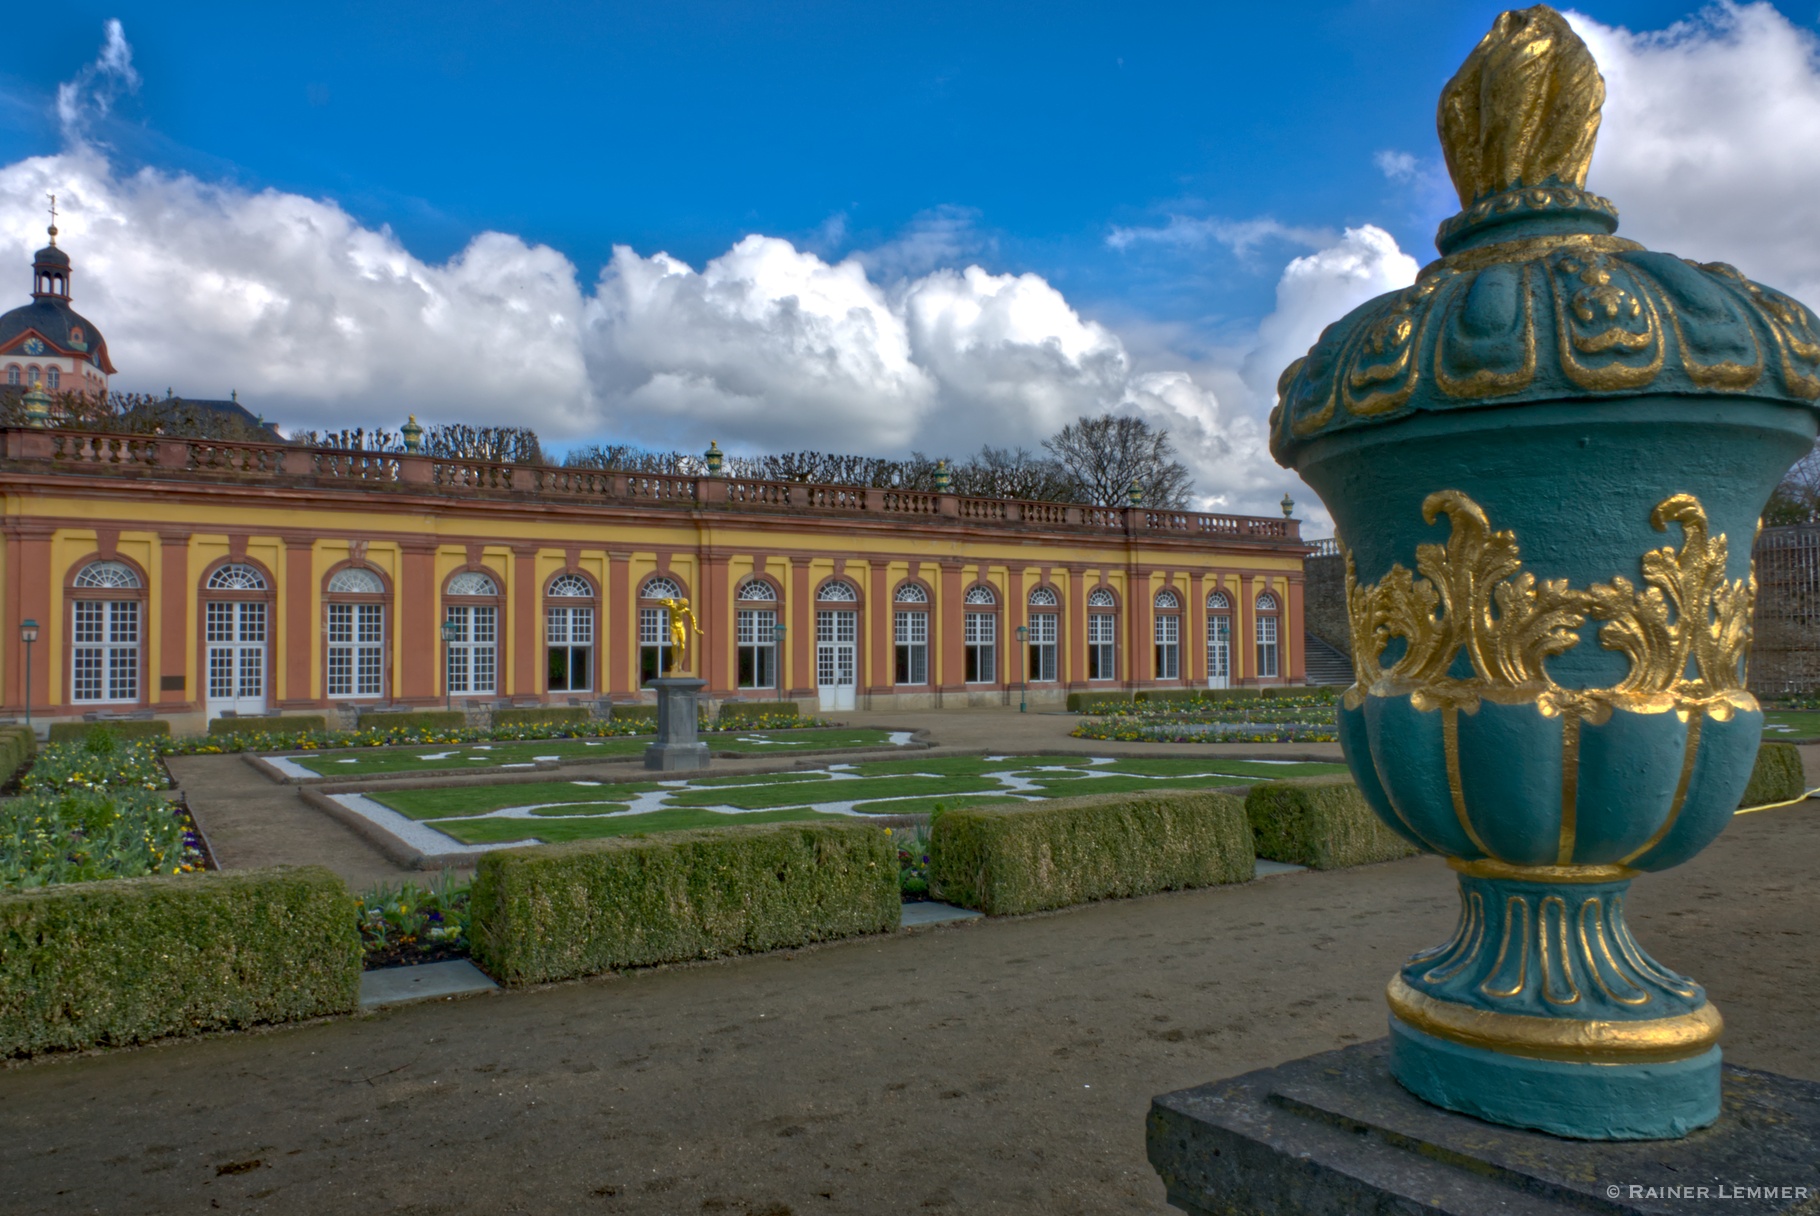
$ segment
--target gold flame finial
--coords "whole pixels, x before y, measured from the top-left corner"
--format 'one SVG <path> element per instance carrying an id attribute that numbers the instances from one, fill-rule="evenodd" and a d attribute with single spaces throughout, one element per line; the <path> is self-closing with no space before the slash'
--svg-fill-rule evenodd
<path id="1" fill-rule="evenodd" d="M 1583 188 L 1598 132 L 1606 87 L 1590 51 L 1561 15 L 1546 5 L 1503 12 L 1442 92 L 1436 120 L 1445 157 L 1463 207 L 1484 196 L 1521 186 L 1538 185 L 1551 178 L 1577 189 Z"/>

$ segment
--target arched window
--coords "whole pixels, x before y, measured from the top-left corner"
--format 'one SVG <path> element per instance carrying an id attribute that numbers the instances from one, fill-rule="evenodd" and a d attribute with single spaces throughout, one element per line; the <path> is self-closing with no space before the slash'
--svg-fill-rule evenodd
<path id="1" fill-rule="evenodd" d="M 20 366 L 16 364 L 10 364 L 7 369 L 7 385 L 15 387 L 21 385 L 22 370 Z"/>
<path id="2" fill-rule="evenodd" d="M 1276 678 L 1279 674 L 1279 634 L 1278 601 L 1273 594 L 1264 591 L 1256 599 L 1256 626 L 1257 675 L 1259 679 Z"/>
<path id="3" fill-rule="evenodd" d="M 71 582 L 72 643 L 71 700 L 85 703 L 133 703 L 140 700 L 144 584 L 135 570 L 121 561 L 95 561 L 82 568 Z"/>
<path id="4" fill-rule="evenodd" d="M 45 386 L 48 391 L 56 391 L 60 389 L 61 371 L 60 367 L 53 365 L 46 368 Z"/>
<path id="5" fill-rule="evenodd" d="M 779 670 L 778 663 L 777 610 L 773 607 L 741 607 L 736 610 L 737 684 L 742 689 L 770 689 L 778 686 Z M 777 604 L 777 589 L 765 579 L 754 577 L 743 582 L 735 593 L 738 601 L 751 604 Z"/>
<path id="6" fill-rule="evenodd" d="M 964 613 L 964 678 L 967 683 L 988 684 L 997 681 L 996 652 L 997 624 L 996 595 L 989 585 L 977 584 L 964 592 L 963 601 L 969 610 Z"/>
<path id="7" fill-rule="evenodd" d="M 967 605 L 997 605 L 996 594 L 990 586 L 980 584 L 969 588 L 965 594 L 963 602 Z"/>
<path id="8" fill-rule="evenodd" d="M 330 594 L 371 595 L 384 595 L 384 584 L 377 574 L 369 570 L 356 567 L 349 567 L 337 572 L 330 580 L 327 589 Z"/>
<path id="9" fill-rule="evenodd" d="M 1117 627 L 1116 598 L 1108 588 L 1098 587 L 1089 593 L 1087 602 L 1088 610 L 1088 680 L 1113 680 L 1117 678 L 1116 647 Z"/>
<path id="10" fill-rule="evenodd" d="M 29 365 L 26 370 L 27 386 L 35 386 L 39 384 L 42 377 L 41 368 L 37 365 Z"/>
<path id="11" fill-rule="evenodd" d="M 894 613 L 894 683 L 900 685 L 924 685 L 928 684 L 929 593 L 921 584 L 906 582 L 897 587 L 893 598 L 897 609 Z"/>
<path id="12" fill-rule="evenodd" d="M 823 602 L 856 603 L 858 599 L 857 591 L 849 582 L 834 580 L 822 585 L 817 594 L 818 601 Z"/>
<path id="13" fill-rule="evenodd" d="M 497 691 L 499 621 L 500 610 L 498 583 L 482 571 L 465 570 L 454 574 L 447 583 L 444 595 L 445 623 L 450 627 L 446 650 L 447 691 L 451 694 L 491 695 Z"/>
<path id="14" fill-rule="evenodd" d="M 1227 688 L 1231 679 L 1231 605 L 1226 593 L 1215 590 L 1207 596 L 1208 670 L 1208 688 Z"/>
<path id="15" fill-rule="evenodd" d="M 386 591 L 384 583 L 375 571 L 359 567 L 345 567 L 330 577 L 325 604 L 327 635 L 327 695 L 332 698 L 367 699 L 383 697 L 386 690 Z"/>
<path id="16" fill-rule="evenodd" d="M 210 718 L 229 711 L 241 715 L 258 715 L 266 709 L 266 679 L 268 630 L 267 579 L 257 568 L 243 562 L 230 562 L 213 570 L 205 581 L 204 622 L 206 657 L 206 711 Z"/>
<path id="17" fill-rule="evenodd" d="M 1153 623 L 1154 663 L 1154 677 L 1157 681 L 1181 679 L 1180 647 L 1180 599 L 1172 589 L 1162 589 L 1157 592 L 1153 602 L 1156 610 Z"/>
<path id="18" fill-rule="evenodd" d="M 254 567 L 241 563 L 230 563 L 217 568 L 209 577 L 205 586 L 211 591 L 224 591 L 263 592 L 269 589 L 262 573 Z"/>
<path id="19" fill-rule="evenodd" d="M 1049 587 L 1037 587 L 1031 591 L 1028 602 L 1031 609 L 1028 621 L 1027 679 L 1031 682 L 1053 682 L 1059 679 L 1059 614 L 1056 610 L 1059 606 L 1059 598 L 1055 590 Z"/>
<path id="20" fill-rule="evenodd" d="M 595 589 L 584 577 L 573 573 L 564 573 L 551 580 L 546 595 L 546 660 L 547 690 L 551 692 L 581 692 L 590 690 L 595 633 L 594 610 Z"/>
<path id="21" fill-rule="evenodd" d="M 667 675 L 675 668 L 676 656 L 671 637 L 671 613 L 665 605 L 640 605 L 638 612 L 641 685 Z M 686 598 L 683 589 L 675 579 L 662 575 L 649 578 L 641 587 L 640 598 L 645 601 Z"/>

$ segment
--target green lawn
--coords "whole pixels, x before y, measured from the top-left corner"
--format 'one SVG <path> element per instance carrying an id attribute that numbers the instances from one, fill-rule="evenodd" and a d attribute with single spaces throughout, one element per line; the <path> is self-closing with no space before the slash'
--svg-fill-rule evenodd
<path id="1" fill-rule="evenodd" d="M 1811 739 L 1820 739 L 1820 711 L 1768 711 L 1765 715 L 1764 739 L 1769 740 L 1793 741 Z"/>
<path id="2" fill-rule="evenodd" d="M 1052 756 L 973 757 L 838 764 L 824 770 L 622 783 L 562 780 L 401 791 L 372 790 L 366 796 L 466 843 L 481 844 L 535 838 L 549 842 L 718 825 L 837 817 L 845 807 L 861 815 L 921 815 L 934 809 L 1013 802 L 1019 794 L 1043 797 L 1241 785 L 1264 779 L 1344 773 L 1343 765 L 1314 763 L 1280 764 L 1208 758 L 1118 758 L 1115 762 Z M 661 806 L 636 814 L 624 814 L 636 794 L 659 792 Z"/>
<path id="3" fill-rule="evenodd" d="M 469 768 L 482 772 L 503 765 L 529 765 L 541 760 L 606 759 L 640 755 L 653 742 L 651 735 L 599 739 L 562 739 L 361 749 L 357 751 L 287 754 L 282 758 L 315 775 L 352 777 Z M 731 731 L 704 733 L 701 738 L 713 752 L 755 757 L 816 749 L 888 747 L 890 734 L 882 730 L 816 729 L 749 732 Z"/>

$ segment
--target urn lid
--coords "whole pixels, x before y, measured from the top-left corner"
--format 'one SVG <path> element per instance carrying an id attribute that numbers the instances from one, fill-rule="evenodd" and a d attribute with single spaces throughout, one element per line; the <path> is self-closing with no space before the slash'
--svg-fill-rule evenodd
<path id="1" fill-rule="evenodd" d="M 1324 435 L 1403 419 L 1418 412 L 1661 394 L 1769 400 L 1820 409 L 1820 326 L 1809 308 L 1721 263 L 1696 263 L 1617 237 L 1617 208 L 1584 188 L 1606 90 L 1590 51 L 1557 11 L 1540 5 L 1502 14 L 1442 92 L 1437 117 L 1440 141 L 1463 208 L 1436 233 L 1439 259 L 1425 266 L 1412 286 L 1374 298 L 1326 328 L 1310 352 L 1283 371 L 1270 421 L 1272 454 L 1293 468 L 1307 445 Z"/>

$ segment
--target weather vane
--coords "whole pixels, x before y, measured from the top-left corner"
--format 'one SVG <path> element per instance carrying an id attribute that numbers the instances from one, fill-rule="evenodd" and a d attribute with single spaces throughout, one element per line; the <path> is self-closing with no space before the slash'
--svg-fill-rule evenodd
<path id="1" fill-rule="evenodd" d="M 55 246 L 55 241 L 58 234 L 58 230 L 55 223 L 57 214 L 55 193 L 50 193 L 47 197 L 49 198 L 50 224 L 48 231 L 51 245 Z"/>

